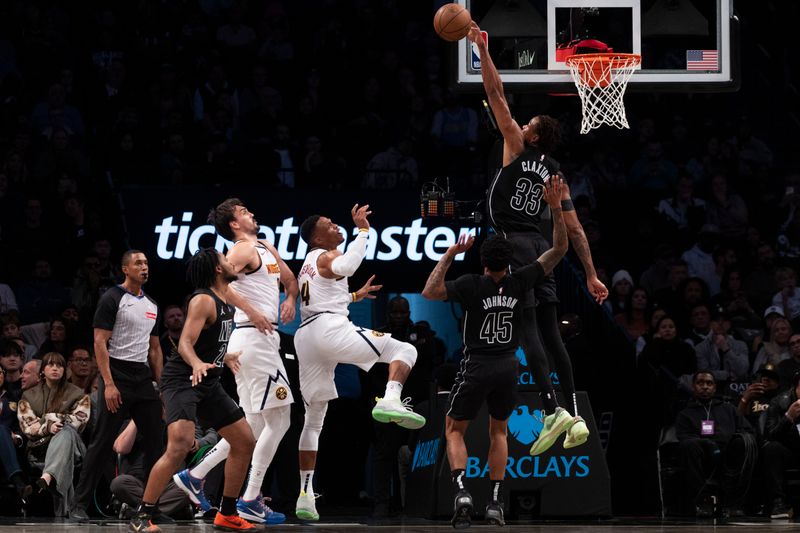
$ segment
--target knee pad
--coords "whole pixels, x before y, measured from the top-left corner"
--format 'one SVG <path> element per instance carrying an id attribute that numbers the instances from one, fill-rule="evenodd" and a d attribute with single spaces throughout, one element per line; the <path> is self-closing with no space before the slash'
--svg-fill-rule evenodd
<path id="1" fill-rule="evenodd" d="M 412 369 L 417 359 L 417 351 L 415 347 L 409 343 L 401 342 L 397 347 L 391 357 L 390 362 L 400 361 L 406 364 Z"/>
<path id="2" fill-rule="evenodd" d="M 290 425 L 290 405 L 286 405 L 280 407 L 268 409 L 262 412 L 263 423 L 266 430 L 269 430 L 272 436 L 278 435 L 278 441 L 286 432 Z"/>
<path id="3" fill-rule="evenodd" d="M 323 402 L 312 402 L 306 406 L 305 420 L 302 432 L 300 437 L 298 449 L 302 451 L 314 451 L 318 450 L 318 443 L 328 405 L 327 401 Z"/>

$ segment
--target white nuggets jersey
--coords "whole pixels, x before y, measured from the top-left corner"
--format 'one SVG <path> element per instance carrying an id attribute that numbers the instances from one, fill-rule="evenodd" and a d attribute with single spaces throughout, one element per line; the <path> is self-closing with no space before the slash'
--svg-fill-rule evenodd
<path id="1" fill-rule="evenodd" d="M 300 289 L 301 307 L 301 320 L 305 320 L 312 316 L 322 313 L 332 313 L 345 316 L 349 315 L 348 305 L 351 299 L 347 277 L 333 279 L 325 278 L 318 273 L 317 262 L 320 255 L 327 251 L 322 249 L 314 249 L 308 253 L 298 276 L 298 281 Z"/>
<path id="2" fill-rule="evenodd" d="M 256 270 L 240 276 L 239 280 L 232 282 L 233 289 L 242 296 L 261 312 L 272 323 L 278 323 L 280 268 L 277 260 L 262 242 L 255 242 L 255 248 L 258 253 L 260 264 Z M 235 323 L 239 325 L 250 323 L 246 313 L 237 308 L 234 317 Z"/>

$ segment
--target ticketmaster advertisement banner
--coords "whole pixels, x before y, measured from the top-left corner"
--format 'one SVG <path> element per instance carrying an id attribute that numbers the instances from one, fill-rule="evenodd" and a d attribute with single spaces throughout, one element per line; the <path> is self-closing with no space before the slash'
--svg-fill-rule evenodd
<path id="1" fill-rule="evenodd" d="M 129 245 L 147 253 L 151 269 L 151 285 L 173 287 L 182 281 L 186 260 L 201 247 L 212 246 L 224 252 L 233 244 L 221 237 L 207 221 L 209 210 L 229 197 L 239 197 L 255 215 L 260 227 L 259 237 L 272 242 L 281 256 L 296 273 L 309 248 L 299 235 L 300 224 L 310 215 L 317 214 L 329 217 L 338 224 L 345 239 L 340 248 L 344 251 L 357 233 L 350 212 L 354 204 L 369 204 L 373 213 L 369 218 L 371 225 L 365 260 L 355 280 L 376 274 L 375 283 L 385 283 L 394 291 L 418 292 L 422 290 L 427 275 L 446 250 L 464 233 L 476 233 L 474 225 L 453 220 L 423 220 L 420 216 L 419 196 L 413 192 L 377 191 L 315 191 L 273 190 L 264 188 L 227 186 L 199 187 L 165 187 L 125 188 L 122 193 Z M 455 259 L 453 274 L 476 270 L 478 263 L 476 254 L 466 258 L 463 254 Z"/>
<path id="2" fill-rule="evenodd" d="M 550 450 L 536 457 L 530 455 L 529 450 L 536 441 L 543 427 L 544 415 L 538 393 L 524 391 L 519 394 L 518 403 L 508 422 L 508 443 L 509 455 L 505 470 L 504 498 L 507 517 L 519 519 L 567 516 L 611 516 L 610 477 L 587 396 L 582 392 L 578 393 L 579 410 L 591 432 L 590 439 L 583 445 L 565 451 L 562 436 Z M 444 412 L 432 413 L 427 425 L 420 431 L 419 438 L 411 452 L 408 494 L 437 495 L 435 504 L 423 496 L 422 501 L 410 502 L 413 514 L 421 516 L 445 516 L 452 513 L 453 490 L 445 452 L 446 446 L 440 424 L 444 424 Z M 466 434 L 468 457 L 466 468 L 467 486 L 479 511 L 486 507 L 490 477 L 487 456 L 489 447 L 488 430 L 488 415 L 484 407 L 470 426 Z"/>

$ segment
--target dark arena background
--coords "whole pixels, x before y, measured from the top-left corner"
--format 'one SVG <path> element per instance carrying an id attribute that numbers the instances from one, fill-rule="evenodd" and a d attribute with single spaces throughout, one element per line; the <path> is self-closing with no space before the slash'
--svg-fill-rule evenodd
<path id="1" fill-rule="evenodd" d="M 300 236 L 300 224 L 313 213 L 328 216 L 342 228 L 345 250 L 359 235 L 349 212 L 355 203 L 372 209 L 365 259 L 349 284 L 354 292 L 373 275 L 383 289 L 349 307 L 352 322 L 415 345 L 419 357 L 404 390 L 428 423 L 415 432 L 377 422 L 369 415 L 386 384 L 388 367 L 379 363 L 368 372 L 341 363 L 336 369 L 337 399 L 329 402 L 313 481 L 320 521 L 306 522 L 294 516 L 300 484 L 297 450 L 304 419 L 294 338 L 301 319 L 280 325 L 281 354 L 294 394 L 290 424 L 261 486 L 269 506 L 287 520 L 265 528 L 288 531 L 423 531 L 451 529 L 454 491 L 445 447 L 446 397 L 463 358 L 463 311 L 458 303 L 425 300 L 420 294 L 437 262 L 462 233 L 476 234 L 477 246 L 455 259 L 446 279 L 482 271 L 477 248 L 491 232 L 486 193 L 502 164 L 503 140 L 483 87 L 479 49 L 465 38 L 451 43 L 438 37 L 431 21 L 444 1 L 362 0 L 141 0 L 128 2 L 8 0 L 0 3 L 0 309 L 3 378 L 0 394 L 0 531 L 126 531 L 138 505 L 114 491 L 114 480 L 130 472 L 143 443 L 117 447 L 104 465 L 82 461 L 98 421 L 92 414 L 73 446 L 72 483 L 56 478 L 48 487 L 45 456 L 36 444 L 64 414 L 20 426 L 20 404 L 48 391 L 48 353 L 62 354 L 68 380 L 86 390 L 95 416 L 99 382 L 93 328 L 98 300 L 125 279 L 120 264 L 125 250 L 142 250 L 150 264 L 145 291 L 158 305 L 157 331 L 165 357 L 179 340 L 188 294 L 186 263 L 200 248 L 231 249 L 206 217 L 225 198 L 239 197 L 256 217 L 260 230 L 296 276 L 310 247 Z M 549 531 L 752 528 L 769 531 L 791 528 L 800 507 L 800 166 L 800 66 L 791 49 L 800 4 L 776 0 L 459 0 L 486 34 L 513 118 L 522 125 L 538 114 L 559 120 L 561 143 L 551 155 L 560 162 L 599 279 L 610 291 L 604 304 L 592 299 L 574 242 L 556 268 L 559 332 L 572 361 L 578 408 L 590 431 L 588 443 L 566 450 L 560 442 L 536 457 L 528 452 L 544 429 L 543 407 L 527 355 L 519 348 L 518 389 L 508 427 L 508 459 L 502 493 L 507 529 Z M 641 56 L 622 100 L 629 129 L 604 126 L 580 134 L 584 107 L 563 58 L 597 50 Z M 471 527 L 485 527 L 484 510 L 490 497 L 488 415 L 484 406 L 467 431 L 465 482 L 475 501 Z M 167 531 L 211 531 L 215 516 L 184 499 L 160 526 Z M 83 522 L 71 512 L 82 470 L 102 472 Z M 211 429 L 183 462 L 193 466 L 220 438 Z M 206 478 L 205 493 L 216 507 L 222 494 L 222 466 Z M 235 379 L 227 366 L 221 379 L 227 393 L 236 396 Z M 700 396 L 698 378 L 707 377 L 712 402 Z M 702 427 L 701 435 L 686 434 L 693 416 Z"/>

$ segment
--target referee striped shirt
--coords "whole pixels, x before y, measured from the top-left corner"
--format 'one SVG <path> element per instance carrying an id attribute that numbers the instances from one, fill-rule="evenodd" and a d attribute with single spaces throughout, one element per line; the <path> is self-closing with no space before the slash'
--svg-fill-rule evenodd
<path id="1" fill-rule="evenodd" d="M 155 301 L 143 292 L 139 295 L 133 295 L 122 286 L 118 285 L 107 290 L 99 300 L 92 327 L 113 331 L 108 346 L 110 357 L 115 359 L 141 363 L 146 363 L 148 356 L 150 337 L 157 335 L 158 315 L 158 307 Z"/>

